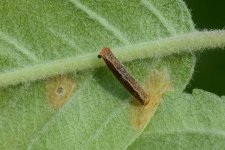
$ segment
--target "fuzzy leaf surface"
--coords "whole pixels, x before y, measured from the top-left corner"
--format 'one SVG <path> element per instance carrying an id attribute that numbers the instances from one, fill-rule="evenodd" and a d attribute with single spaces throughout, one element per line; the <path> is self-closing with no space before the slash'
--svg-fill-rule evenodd
<path id="1" fill-rule="evenodd" d="M 63 1 L 49 0 L 42 1 L 32 0 L 22 1 L 6 0 L 0 2 L 0 72 L 5 72 L 48 62 L 58 59 L 70 58 L 70 56 L 89 55 L 89 53 L 97 52 L 103 47 L 116 47 L 131 46 L 138 43 L 146 42 L 189 32 L 194 30 L 190 15 L 183 1 L 179 0 L 129 0 L 117 1 L 67 0 Z M 90 69 L 79 72 L 74 67 L 74 72 L 58 79 L 46 78 L 32 82 L 26 82 L 26 79 L 22 79 L 24 83 L 1 88 L 0 93 L 0 149 L 120 149 L 124 149 L 129 145 L 140 135 L 144 128 L 137 130 L 134 129 L 131 123 L 130 103 L 131 97 L 127 91 L 117 81 L 106 67 L 96 69 Z M 178 91 L 182 91 L 188 82 L 193 71 L 193 67 L 195 60 L 191 54 L 184 55 L 175 55 L 168 58 L 136 60 L 125 64 L 129 71 L 140 83 L 144 84 L 146 80 L 150 75 L 153 70 L 167 70 L 165 75 L 170 77 L 171 83 L 174 90 Z M 65 104 L 61 106 L 62 103 L 54 102 L 54 105 L 50 105 L 55 98 L 54 94 L 62 87 L 57 87 L 59 82 L 68 87 L 69 91 L 63 91 L 70 94 L 65 100 Z M 47 68 L 53 72 L 55 68 Z M 59 74 L 64 74 L 64 72 L 56 72 Z M 47 100 L 50 96 L 51 100 Z"/>
<path id="2" fill-rule="evenodd" d="M 192 94 L 178 93 L 171 93 L 167 95 L 161 105 L 158 109 L 153 119 L 145 129 L 141 136 L 128 148 L 130 149 L 145 149 L 199 149 L 205 150 L 216 149 L 225 149 L 225 125 L 225 99 L 208 92 L 200 90 L 194 90 Z"/>

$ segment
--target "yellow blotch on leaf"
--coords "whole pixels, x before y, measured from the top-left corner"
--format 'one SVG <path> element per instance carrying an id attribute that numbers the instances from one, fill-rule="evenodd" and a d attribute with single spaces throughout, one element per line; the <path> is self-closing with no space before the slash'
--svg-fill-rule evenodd
<path id="1" fill-rule="evenodd" d="M 51 78 L 47 80 L 46 81 L 46 95 L 48 102 L 54 109 L 58 109 L 62 107 L 63 106 L 65 102 L 67 102 L 72 95 L 76 86 L 76 82 L 72 78 L 65 75 L 60 75 Z"/>
<path id="2" fill-rule="evenodd" d="M 144 85 L 144 89 L 146 90 L 149 95 L 149 103 L 145 106 L 140 103 L 136 99 L 132 99 L 131 104 L 131 109 L 130 107 L 131 113 L 131 122 L 134 129 L 143 129 L 147 124 L 150 120 L 154 114 L 156 110 L 163 98 L 163 94 L 167 91 L 172 89 L 172 86 L 170 80 L 168 71 L 165 69 L 161 71 L 158 71 L 156 70 L 152 72 L 148 80 L 146 81 Z"/>

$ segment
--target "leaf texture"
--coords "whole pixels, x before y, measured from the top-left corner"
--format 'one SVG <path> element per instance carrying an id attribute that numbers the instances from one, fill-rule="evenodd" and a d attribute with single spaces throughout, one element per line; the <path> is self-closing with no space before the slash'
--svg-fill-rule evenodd
<path id="1" fill-rule="evenodd" d="M 6 0 L 0 2 L 0 71 L 3 72 L 17 70 L 21 68 L 72 56 L 87 55 L 90 53 L 99 51 L 103 47 L 116 47 L 131 46 L 135 44 L 159 39 L 193 31 L 194 27 L 189 13 L 184 3 L 180 0 L 140 0 L 106 1 L 102 0 L 96 1 L 87 0 L 83 1 L 75 0 L 58 1 L 52 0 L 39 1 L 33 0 L 21 1 Z M 46 78 L 32 82 L 26 82 L 16 85 L 1 88 L 0 93 L 0 149 L 124 149 L 129 145 L 140 135 L 147 123 L 139 130 L 134 129 L 131 122 L 130 102 L 132 98 L 126 90 L 119 84 L 106 67 L 96 69 L 91 69 L 77 72 L 75 67 L 74 72 L 63 77 L 56 77 L 55 83 L 52 85 L 52 78 Z M 144 85 L 147 79 L 154 70 L 158 71 L 162 70 L 166 70 L 165 76 L 169 76 L 173 89 L 177 91 L 182 91 L 190 79 L 192 74 L 195 61 L 194 57 L 190 54 L 184 55 L 176 55 L 166 58 L 136 60 L 125 64 L 129 71 L 138 81 Z M 65 100 L 65 104 L 59 108 L 54 107 L 57 102 L 52 104 L 52 98 L 59 96 L 58 89 L 64 89 L 64 97 L 60 100 Z M 76 83 L 76 87 L 72 85 Z M 70 84 L 65 84 L 70 81 Z M 65 74 L 61 72 L 58 74 Z"/>
<path id="2" fill-rule="evenodd" d="M 131 149 L 169 149 L 202 149 L 206 150 L 215 149 L 225 149 L 224 139 L 225 140 L 225 114 L 224 110 L 225 106 L 225 99 L 208 92 L 200 90 L 194 90 L 193 94 L 177 93 L 171 93 L 166 96 L 160 107 L 154 117 L 154 118 L 144 131 L 140 137 L 128 148 Z"/>

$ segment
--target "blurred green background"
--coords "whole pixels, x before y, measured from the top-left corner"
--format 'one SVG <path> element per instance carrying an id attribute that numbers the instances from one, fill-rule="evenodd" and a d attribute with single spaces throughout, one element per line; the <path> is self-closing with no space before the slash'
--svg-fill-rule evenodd
<path id="1" fill-rule="evenodd" d="M 186 89 L 187 93 L 193 91 L 191 90 L 197 88 L 212 92 L 218 95 L 225 95 L 225 50 L 220 49 L 216 49 L 214 50 L 210 50 L 200 54 L 196 54 L 197 58 L 197 63 L 195 68 L 195 72 L 193 76 L 192 80 Z M 198 30 L 202 30 L 207 29 L 207 30 L 216 29 L 225 29 L 225 0 L 184 0 L 186 3 L 189 9 L 191 10 L 192 18 Z"/>

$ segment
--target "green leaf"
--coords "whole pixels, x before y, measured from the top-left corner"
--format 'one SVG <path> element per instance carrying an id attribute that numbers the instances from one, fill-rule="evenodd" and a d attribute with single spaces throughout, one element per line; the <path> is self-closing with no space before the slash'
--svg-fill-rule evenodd
<path id="1" fill-rule="evenodd" d="M 2 87 L 0 91 L 0 149 L 94 149 L 123 149 L 132 143 L 135 138 L 139 136 L 150 119 L 150 114 L 138 130 L 133 127 L 131 110 L 132 106 L 130 102 L 132 98 L 129 94 L 115 79 L 106 67 L 85 70 L 77 72 L 76 68 L 69 74 L 48 78 L 43 77 L 39 80 L 28 82 L 27 78 L 20 74 L 24 68 L 31 80 L 35 76 L 35 72 L 29 72 L 29 68 L 47 63 L 52 63 L 56 60 L 62 60 L 82 55 L 81 67 L 85 62 L 85 58 L 94 52 L 98 52 L 101 48 L 106 46 L 114 48 L 129 46 L 130 48 L 134 44 L 142 43 L 189 32 L 194 30 L 193 24 L 185 4 L 180 0 L 150 1 L 145 0 L 139 1 L 116 1 L 112 2 L 104 1 L 80 1 L 76 0 L 60 1 L 47 0 L 43 1 L 30 0 L 24 1 L 7 0 L 0 2 L 0 69 L 3 74 L 9 72 L 16 74 L 23 83 Z M 151 82 L 157 87 L 165 86 L 168 80 L 175 91 L 182 91 L 190 79 L 195 61 L 194 57 L 190 54 L 176 55 L 167 58 L 145 59 L 135 60 L 125 64 L 131 74 L 141 83 L 146 84 L 148 78 L 158 71 L 166 80 L 159 80 L 154 76 L 156 82 Z M 37 72 L 44 72 L 48 71 L 54 73 L 49 75 L 64 74 L 68 72 L 54 70 L 58 63 L 49 68 L 44 67 L 38 68 Z M 0 81 L 15 81 L 11 76 L 3 76 Z M 160 93 L 156 93 L 160 99 Z"/>
<path id="2" fill-rule="evenodd" d="M 225 145 L 224 141 L 225 141 L 225 101 L 224 97 L 219 97 L 211 93 L 200 90 L 194 90 L 193 94 L 177 93 L 171 93 L 166 96 L 165 97 L 153 119 L 146 128 L 142 134 L 128 149 L 149 149 L 167 149 L 205 149 L 203 150 L 212 149 L 224 149 Z"/>

